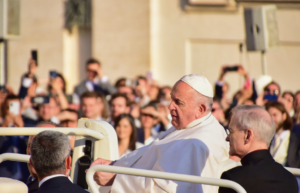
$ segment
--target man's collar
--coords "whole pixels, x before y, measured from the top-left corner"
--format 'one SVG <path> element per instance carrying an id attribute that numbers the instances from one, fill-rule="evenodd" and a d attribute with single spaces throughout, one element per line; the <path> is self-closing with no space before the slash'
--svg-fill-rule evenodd
<path id="1" fill-rule="evenodd" d="M 57 177 L 67 177 L 65 175 L 61 174 L 54 174 L 56 175 L 51 175 L 44 178 L 39 182 L 39 187 L 41 187 L 43 183 L 50 179 Z"/>
<path id="2" fill-rule="evenodd" d="M 208 114 L 203 117 L 200 118 L 193 121 L 183 128 L 183 129 L 192 128 L 200 124 L 206 120 L 211 116 L 211 112 L 208 113 Z"/>
<path id="3" fill-rule="evenodd" d="M 261 161 L 261 160 L 268 159 L 273 159 L 269 151 L 270 150 L 264 149 L 259 149 L 261 150 L 256 150 L 245 155 L 241 160 L 241 162 L 243 166 L 246 165 L 250 165 L 255 164 Z"/>

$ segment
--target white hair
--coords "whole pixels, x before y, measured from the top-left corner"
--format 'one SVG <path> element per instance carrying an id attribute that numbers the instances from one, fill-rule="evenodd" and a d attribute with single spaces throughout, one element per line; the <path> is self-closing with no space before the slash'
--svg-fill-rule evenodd
<path id="1" fill-rule="evenodd" d="M 251 129 L 254 133 L 255 139 L 261 142 L 267 143 L 268 147 L 272 139 L 275 134 L 275 125 L 273 120 L 269 114 L 263 107 L 256 105 L 239 105 L 232 109 L 231 114 L 232 114 L 230 126 L 232 127 L 234 126 L 240 130 L 244 130 Z"/>
<path id="2" fill-rule="evenodd" d="M 210 112 L 212 108 L 213 100 L 214 99 L 203 95 L 196 91 L 195 92 L 195 96 L 196 100 L 195 98 L 196 105 L 200 104 L 204 104 L 206 107 L 206 112 Z"/>

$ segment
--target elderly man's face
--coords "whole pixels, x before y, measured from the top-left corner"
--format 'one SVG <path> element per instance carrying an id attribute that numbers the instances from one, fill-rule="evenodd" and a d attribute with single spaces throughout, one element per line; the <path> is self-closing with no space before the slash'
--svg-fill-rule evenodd
<path id="1" fill-rule="evenodd" d="M 175 85 L 172 90 L 171 95 L 172 100 L 169 106 L 170 114 L 171 112 L 172 119 L 171 123 L 175 128 L 179 129 L 183 128 L 196 119 L 197 105 L 195 101 L 195 93 L 196 91 L 187 84 L 181 81 L 180 81 L 175 84 Z"/>
<path id="2" fill-rule="evenodd" d="M 238 129 L 235 125 L 235 116 L 232 116 L 229 126 L 229 133 L 227 137 L 226 136 L 226 141 L 228 141 L 230 145 L 230 149 L 229 154 L 231 156 L 236 156 L 241 157 L 245 154 L 244 145 L 245 132 L 241 130 Z"/>

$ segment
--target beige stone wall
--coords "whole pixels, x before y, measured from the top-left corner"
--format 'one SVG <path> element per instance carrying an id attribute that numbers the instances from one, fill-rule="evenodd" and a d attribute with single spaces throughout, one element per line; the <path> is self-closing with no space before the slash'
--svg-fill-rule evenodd
<path id="1" fill-rule="evenodd" d="M 18 39 L 9 40 L 8 45 L 8 83 L 13 87 L 15 91 L 18 91 L 20 84 L 20 76 L 27 71 L 27 66 L 32 49 L 38 49 L 38 54 L 39 66 L 37 72 L 39 78 L 47 78 L 50 70 L 54 69 L 60 72 L 63 72 L 63 43 L 62 36 L 64 21 L 63 14 L 64 16 L 64 5 L 63 0 L 21 0 L 21 35 Z"/>
<path id="2" fill-rule="evenodd" d="M 118 78 L 123 77 L 132 77 L 137 75 L 144 74 L 149 70 L 150 62 L 150 19 L 149 0 L 125 0 L 127 1 L 113 0 L 105 1 L 93 0 L 92 23 L 92 56 L 97 58 L 102 61 L 104 73 L 109 76 L 112 83 Z"/>
<path id="3" fill-rule="evenodd" d="M 64 0 L 21 0 L 21 34 L 20 38 L 9 40 L 8 47 L 8 82 L 17 91 L 20 84 L 20 76 L 26 71 L 31 49 L 38 49 L 40 65 L 37 72 L 40 78 L 48 78 L 49 70 L 54 69 L 64 74 L 68 84 L 68 91 L 73 91 L 73 86 L 85 78 L 84 62 L 91 56 L 97 58 L 102 61 L 104 73 L 110 77 L 111 83 L 121 76 L 130 77 L 145 73 L 151 70 L 155 79 L 165 84 L 171 85 L 183 75 L 189 73 L 205 74 L 212 83 L 217 79 L 221 65 L 226 64 L 243 63 L 255 79 L 262 74 L 260 53 L 239 53 L 239 44 L 245 42 L 243 11 L 243 7 L 250 4 L 241 4 L 227 8 L 207 6 L 194 9 L 189 9 L 185 12 L 180 9 L 179 1 L 169 0 L 146 0 L 142 1 L 134 0 L 120 1 L 114 0 L 106 1 L 92 0 L 92 28 L 75 28 L 71 33 L 64 29 Z M 300 89 L 299 83 L 300 61 L 300 19 L 300 4 L 279 4 L 278 9 L 278 22 L 281 47 L 267 53 L 268 71 L 271 76 L 281 84 L 284 90 L 295 90 Z M 242 78 L 234 74 L 229 74 L 226 78 L 231 85 L 231 95 L 242 85 Z"/>
<path id="4" fill-rule="evenodd" d="M 244 29 L 243 4 L 231 8 L 209 7 L 201 7 L 185 12 L 180 9 L 179 4 L 171 0 L 151 0 L 151 68 L 156 79 L 163 83 L 171 85 L 183 75 L 189 73 L 193 73 L 204 74 L 212 84 L 218 79 L 220 67 L 224 64 L 228 64 L 243 63 L 247 69 L 254 78 L 258 78 L 262 73 L 260 52 L 243 52 L 243 55 L 239 51 L 239 44 L 245 41 Z M 284 5 L 280 4 L 277 11 L 280 39 L 281 47 L 267 53 L 268 73 L 282 86 L 283 90 L 290 90 L 294 91 L 300 88 L 298 83 L 300 79 L 298 75 L 300 71 L 300 36 L 298 35 L 300 31 L 300 21 L 294 18 L 300 18 L 300 12 L 299 5 Z M 235 74 L 230 73 L 226 77 L 227 81 L 231 84 L 230 95 L 243 85 L 243 78 Z"/>

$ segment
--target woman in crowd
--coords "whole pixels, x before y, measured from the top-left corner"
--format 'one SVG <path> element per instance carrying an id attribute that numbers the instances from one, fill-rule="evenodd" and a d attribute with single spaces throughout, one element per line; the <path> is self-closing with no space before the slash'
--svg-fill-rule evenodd
<path id="1" fill-rule="evenodd" d="M 275 124 L 276 132 L 274 137 L 270 145 L 270 152 L 275 161 L 285 166 L 290 167 L 300 168 L 300 157 L 299 159 L 300 151 L 300 137 L 296 128 L 292 130 L 293 126 L 292 120 L 282 103 L 275 101 L 266 103 L 266 109 L 272 117 Z"/>
<path id="2" fill-rule="evenodd" d="M 134 119 L 131 115 L 127 114 L 121 114 L 116 120 L 115 125 L 115 129 L 118 137 L 118 141 L 119 153 L 120 157 L 122 157 L 133 151 L 138 148 L 142 147 L 144 145 L 140 144 L 142 143 L 136 142 L 137 133 L 136 128 L 134 123 Z"/>
<path id="3" fill-rule="evenodd" d="M 69 108 L 68 107 L 68 101 L 66 97 L 66 82 L 62 74 L 58 73 L 56 73 L 56 77 L 55 78 L 51 77 L 50 79 L 50 83 L 48 85 L 48 92 L 50 96 L 54 96 L 57 101 L 59 101 L 59 102 L 61 109 L 61 110 Z"/>

